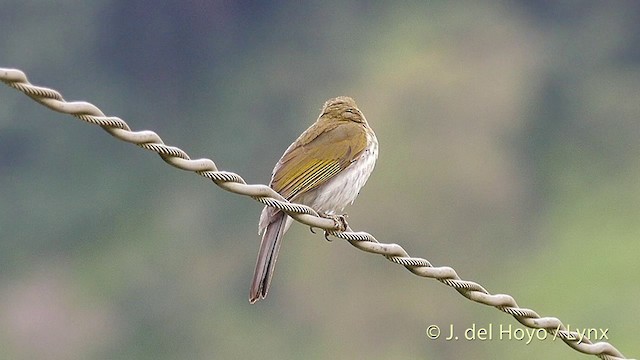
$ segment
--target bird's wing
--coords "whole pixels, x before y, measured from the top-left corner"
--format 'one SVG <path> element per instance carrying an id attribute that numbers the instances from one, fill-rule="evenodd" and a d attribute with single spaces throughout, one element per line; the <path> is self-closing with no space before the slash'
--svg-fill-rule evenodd
<path id="1" fill-rule="evenodd" d="M 271 182 L 271 187 L 285 198 L 291 200 L 298 194 L 314 189 L 332 178 L 346 168 L 361 155 L 367 146 L 367 139 L 366 132 L 362 125 L 354 122 L 340 122 L 329 127 L 325 131 L 315 134 L 311 128 L 301 135 L 296 146 L 290 147 L 285 153 L 275 167 Z"/>

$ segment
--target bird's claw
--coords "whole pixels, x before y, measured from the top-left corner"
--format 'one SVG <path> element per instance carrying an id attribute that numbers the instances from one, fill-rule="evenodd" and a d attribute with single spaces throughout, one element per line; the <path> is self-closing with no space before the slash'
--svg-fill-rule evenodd
<path id="1" fill-rule="evenodd" d="M 321 216 L 325 218 L 333 220 L 335 224 L 336 228 L 335 230 L 324 230 L 324 238 L 328 241 L 333 241 L 329 237 L 329 235 L 333 235 L 334 232 L 342 232 L 347 230 L 348 226 L 346 219 L 347 217 L 346 213 L 342 215 L 328 214 L 322 214 Z"/>
<path id="2" fill-rule="evenodd" d="M 346 220 L 347 216 L 347 214 L 342 214 L 344 215 L 334 215 L 331 217 L 336 223 L 337 227 L 337 231 L 343 232 L 347 230 L 348 226 L 348 224 Z"/>

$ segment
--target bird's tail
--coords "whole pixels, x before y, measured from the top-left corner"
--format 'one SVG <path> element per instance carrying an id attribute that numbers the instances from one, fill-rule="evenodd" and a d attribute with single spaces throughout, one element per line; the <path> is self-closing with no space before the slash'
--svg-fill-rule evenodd
<path id="1" fill-rule="evenodd" d="M 288 227 L 287 221 L 292 221 L 287 214 L 282 211 L 278 211 L 271 219 L 264 232 L 261 243 L 258 255 L 254 274 L 250 290 L 249 300 L 252 304 L 261 299 L 265 298 L 269 289 L 270 284 L 281 243 L 282 236 L 286 231 Z"/>

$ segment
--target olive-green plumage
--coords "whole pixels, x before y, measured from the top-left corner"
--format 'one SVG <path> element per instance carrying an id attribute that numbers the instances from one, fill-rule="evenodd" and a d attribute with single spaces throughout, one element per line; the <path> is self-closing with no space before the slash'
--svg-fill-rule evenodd
<path id="1" fill-rule="evenodd" d="M 354 160 L 358 158 L 367 146 L 367 137 L 362 125 L 350 121 L 321 118 L 317 127 L 312 127 L 312 131 L 305 132 L 298 140 L 295 147 L 289 150 L 277 164 L 271 184 L 272 188 L 289 200 L 295 198 L 296 194 L 310 190 L 322 184 L 350 165 Z"/>
<path id="2" fill-rule="evenodd" d="M 317 121 L 301 135 L 285 152 L 274 168 L 270 185 L 276 191 L 288 200 L 310 206 L 323 215 L 333 215 L 337 211 L 342 211 L 345 206 L 353 201 L 373 170 L 377 154 L 378 144 L 374 133 L 353 99 L 346 97 L 337 97 L 326 102 Z M 260 217 L 259 230 L 264 231 L 250 292 L 250 302 L 253 303 L 265 297 L 268 291 L 282 237 L 291 223 L 291 218 L 282 211 L 269 207 L 265 207 Z"/>

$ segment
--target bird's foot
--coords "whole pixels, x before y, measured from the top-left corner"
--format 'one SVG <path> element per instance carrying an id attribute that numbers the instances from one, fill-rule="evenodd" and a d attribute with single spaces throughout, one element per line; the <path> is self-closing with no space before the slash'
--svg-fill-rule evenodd
<path id="1" fill-rule="evenodd" d="M 327 241 L 333 241 L 327 237 L 334 231 L 338 231 L 343 232 L 348 228 L 348 224 L 346 220 L 348 216 L 347 214 L 338 215 L 326 213 L 321 213 L 320 216 L 324 218 L 330 219 L 334 221 L 336 225 L 336 230 L 327 231 L 329 230 L 324 230 L 324 236 Z M 314 227 L 310 227 L 310 232 L 315 234 Z"/>
<path id="2" fill-rule="evenodd" d="M 341 232 L 345 231 L 348 227 L 347 220 L 346 222 L 347 214 L 338 215 L 325 213 L 321 215 L 322 217 L 333 220 L 335 222 L 336 228 L 335 230 L 324 230 L 324 236 L 327 241 L 333 241 L 327 237 L 333 233 L 333 232 L 337 231 Z"/>

